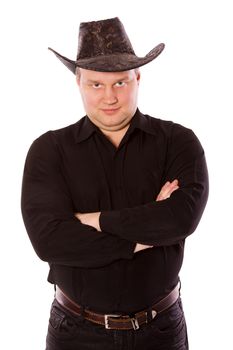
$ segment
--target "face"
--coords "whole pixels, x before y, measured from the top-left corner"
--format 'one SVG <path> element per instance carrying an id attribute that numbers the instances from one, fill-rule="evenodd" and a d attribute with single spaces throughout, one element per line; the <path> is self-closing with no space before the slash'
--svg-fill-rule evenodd
<path id="1" fill-rule="evenodd" d="M 128 125 L 134 114 L 137 108 L 137 100 L 140 77 L 139 71 L 132 70 L 121 72 L 98 72 L 84 69 L 80 69 L 80 73 L 77 80 L 86 113 L 92 122 L 100 128 L 100 129 L 108 131 L 117 131 L 123 129 Z"/>

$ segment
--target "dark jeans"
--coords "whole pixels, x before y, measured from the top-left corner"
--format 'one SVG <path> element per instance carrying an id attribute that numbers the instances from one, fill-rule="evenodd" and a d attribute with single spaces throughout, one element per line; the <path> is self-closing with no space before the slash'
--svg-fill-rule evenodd
<path id="1" fill-rule="evenodd" d="M 46 342 L 46 350 L 89 350 L 93 349 L 100 350 L 129 350 L 133 349 L 138 350 L 168 350 L 172 349 L 183 350 L 188 350 L 188 341 L 187 337 L 186 324 L 182 307 L 181 299 L 178 299 L 169 309 L 159 314 L 149 323 L 140 327 L 138 330 L 109 330 L 102 326 L 85 320 L 80 316 L 75 316 L 66 310 L 55 300 L 52 305 Z"/>

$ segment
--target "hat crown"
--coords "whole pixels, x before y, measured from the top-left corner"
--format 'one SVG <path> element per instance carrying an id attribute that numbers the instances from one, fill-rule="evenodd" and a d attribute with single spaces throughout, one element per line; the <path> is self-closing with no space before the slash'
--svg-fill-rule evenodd
<path id="1" fill-rule="evenodd" d="M 78 47 L 77 60 L 82 59 L 94 57 L 103 55 L 124 54 L 124 53 L 128 54 L 135 55 L 133 48 L 122 23 L 121 22 L 118 17 L 105 20 L 88 22 L 84 22 L 80 23 L 79 34 L 79 43 Z"/>

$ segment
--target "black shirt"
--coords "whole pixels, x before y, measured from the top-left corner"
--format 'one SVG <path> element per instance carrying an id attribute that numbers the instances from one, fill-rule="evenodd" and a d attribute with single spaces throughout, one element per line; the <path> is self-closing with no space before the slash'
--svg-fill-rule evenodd
<path id="1" fill-rule="evenodd" d="M 22 212 L 26 228 L 34 248 L 39 257 L 50 264 L 49 282 L 56 284 L 74 300 L 85 307 L 97 312 L 110 313 L 126 313 L 139 311 L 151 305 L 164 296 L 176 285 L 183 258 L 185 238 L 195 230 L 205 207 L 208 195 L 208 176 L 203 148 L 195 135 L 191 130 L 172 122 L 160 120 L 144 114 L 137 110 L 118 148 L 113 145 L 94 123 L 86 116 L 74 124 L 62 129 L 47 132 L 34 141 L 28 153 L 25 165 L 22 190 Z M 101 210 L 100 221 L 101 233 L 91 226 L 82 224 L 74 215 L 75 212 L 96 212 Z M 180 188 L 173 193 L 169 199 L 157 202 L 156 197 L 164 183 L 178 178 Z M 134 254 L 136 242 L 155 246 Z"/>

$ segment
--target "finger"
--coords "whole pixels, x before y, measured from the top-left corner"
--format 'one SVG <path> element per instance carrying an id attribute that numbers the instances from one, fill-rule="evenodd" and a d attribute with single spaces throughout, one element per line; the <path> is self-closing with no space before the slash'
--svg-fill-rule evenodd
<path id="1" fill-rule="evenodd" d="M 160 197 L 164 196 L 163 195 L 167 190 L 171 184 L 168 180 L 163 186 L 160 191 L 157 197 L 157 199 Z"/>
<path id="2" fill-rule="evenodd" d="M 170 188 L 168 187 L 172 184 L 170 183 L 172 182 L 168 181 L 162 186 L 160 193 L 162 191 L 166 191 L 167 188 Z"/>
<path id="3" fill-rule="evenodd" d="M 166 197 L 166 198 L 170 198 L 171 194 L 177 190 L 178 188 L 179 190 L 179 186 L 174 186 L 167 192 Z"/>
<path id="4" fill-rule="evenodd" d="M 179 188 L 178 184 L 178 180 L 176 179 L 171 182 L 170 184 L 169 180 L 162 188 L 159 194 L 156 199 L 156 201 L 164 200 L 170 197 L 170 196 L 173 192 Z"/>
<path id="5" fill-rule="evenodd" d="M 158 196 L 157 195 L 157 200 L 162 200 L 166 199 L 167 195 L 172 187 L 171 188 L 171 184 L 170 182 L 166 182 L 164 186 L 162 187 L 160 192 Z"/>
<path id="6" fill-rule="evenodd" d="M 164 194 L 162 194 L 165 199 L 170 197 L 173 192 L 177 189 L 179 188 L 179 186 L 174 184 L 172 184 L 162 193 Z"/>
<path id="7" fill-rule="evenodd" d="M 167 192 L 171 195 L 173 191 L 179 188 L 178 184 L 178 180 L 174 180 L 167 189 Z"/>
<path id="8" fill-rule="evenodd" d="M 176 179 L 172 181 L 171 184 L 173 186 L 178 186 L 179 182 L 177 179 Z"/>
<path id="9" fill-rule="evenodd" d="M 173 188 L 177 186 L 178 186 L 178 180 L 176 179 L 171 182 L 167 181 L 165 185 L 162 187 L 160 192 L 164 193 L 171 190 Z"/>
<path id="10" fill-rule="evenodd" d="M 172 186 L 177 186 L 178 184 L 178 180 L 176 179 L 172 181 L 173 182 L 168 181 L 162 186 L 164 187 L 162 187 L 160 192 L 164 192 L 170 188 Z"/>

